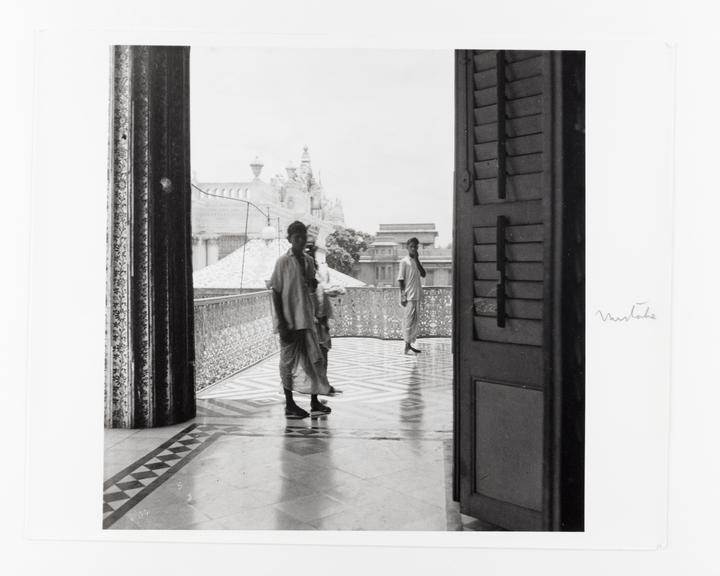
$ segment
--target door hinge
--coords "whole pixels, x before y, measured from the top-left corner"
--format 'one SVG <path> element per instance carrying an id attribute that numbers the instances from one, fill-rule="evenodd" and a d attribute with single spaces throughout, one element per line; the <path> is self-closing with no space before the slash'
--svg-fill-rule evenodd
<path id="1" fill-rule="evenodd" d="M 470 189 L 470 176 L 467 170 L 461 172 L 459 179 L 457 173 L 455 174 L 456 178 L 456 187 L 459 192 L 463 193 L 467 193 Z"/>

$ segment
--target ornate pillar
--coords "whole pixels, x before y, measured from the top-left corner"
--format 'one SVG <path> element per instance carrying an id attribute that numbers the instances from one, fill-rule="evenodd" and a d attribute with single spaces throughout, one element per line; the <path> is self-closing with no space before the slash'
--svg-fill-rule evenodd
<path id="1" fill-rule="evenodd" d="M 108 234 L 105 423 L 108 428 L 143 428 L 168 425 L 195 417 L 193 301 L 192 296 L 192 258 L 190 212 L 191 200 L 189 150 L 189 47 L 116 46 L 112 50 L 112 75 L 108 225 Z"/>

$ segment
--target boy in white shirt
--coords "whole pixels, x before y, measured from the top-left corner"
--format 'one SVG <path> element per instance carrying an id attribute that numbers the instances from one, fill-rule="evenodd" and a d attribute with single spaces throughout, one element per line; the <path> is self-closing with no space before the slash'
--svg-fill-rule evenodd
<path id="1" fill-rule="evenodd" d="M 400 287 L 400 303 L 405 309 L 403 324 L 405 346 L 404 353 L 408 354 L 412 353 L 417 354 L 422 351 L 412 346 L 417 338 L 419 323 L 419 308 L 422 301 L 422 289 L 421 278 L 426 277 L 426 272 L 421 263 L 418 252 L 419 240 L 415 236 L 406 242 L 408 253 L 400 262 L 398 280 Z"/>
<path id="2" fill-rule="evenodd" d="M 304 253 L 307 240 L 307 228 L 302 222 L 294 221 L 288 228 L 288 239 L 292 248 L 277 259 L 270 283 L 275 314 L 276 328 L 280 338 L 280 376 L 286 399 L 285 415 L 289 418 L 303 418 L 311 415 L 295 403 L 293 391 L 311 394 L 311 414 L 316 415 L 330 414 L 331 409 L 318 400 L 318 395 L 329 395 L 331 388 L 327 378 L 326 367 L 315 326 L 315 312 L 313 294 L 317 287 L 316 273 L 314 260 Z"/>

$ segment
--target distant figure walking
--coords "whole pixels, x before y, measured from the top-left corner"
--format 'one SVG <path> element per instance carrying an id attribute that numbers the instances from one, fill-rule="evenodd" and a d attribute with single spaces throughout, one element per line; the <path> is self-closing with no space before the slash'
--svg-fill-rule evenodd
<path id="1" fill-rule="evenodd" d="M 419 240 L 415 237 L 408 239 L 406 245 L 408 253 L 400 262 L 398 278 L 400 289 L 400 303 L 404 308 L 403 326 L 405 346 L 404 353 L 408 354 L 412 353 L 417 354 L 422 351 L 413 346 L 417 338 L 419 323 L 419 313 L 423 295 L 421 279 L 426 276 L 426 272 L 421 263 L 418 252 Z"/>
<path id="2" fill-rule="evenodd" d="M 313 293 L 317 287 L 316 272 L 313 259 L 304 253 L 307 240 L 307 228 L 302 222 L 296 221 L 288 226 L 287 237 L 292 249 L 278 258 L 270 282 L 274 306 L 276 328 L 280 338 L 280 376 L 286 399 L 285 415 L 289 418 L 304 418 L 311 415 L 295 403 L 293 391 L 311 395 L 311 414 L 316 415 L 328 414 L 332 410 L 318 400 L 318 395 L 328 395 L 331 389 L 327 377 L 325 363 L 316 332 Z"/>

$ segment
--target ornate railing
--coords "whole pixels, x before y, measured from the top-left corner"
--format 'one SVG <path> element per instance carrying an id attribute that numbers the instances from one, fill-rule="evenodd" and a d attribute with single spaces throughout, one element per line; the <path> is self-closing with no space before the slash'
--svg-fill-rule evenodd
<path id="1" fill-rule="evenodd" d="M 200 390 L 248 367 L 275 353 L 279 349 L 277 336 L 273 332 L 272 305 L 270 291 L 221 297 L 195 299 L 195 312 L 196 389 Z M 349 336 L 388 339 L 402 339 L 402 321 L 403 309 L 400 305 L 399 288 L 356 287 L 347 289 L 347 294 L 332 299 L 334 318 L 331 332 L 333 337 Z M 421 308 L 419 337 L 450 337 L 452 333 L 452 289 L 448 287 L 425 287 L 423 291 L 424 302 Z"/>
<path id="2" fill-rule="evenodd" d="M 269 290 L 253 293 L 222 297 L 195 299 L 195 355 L 196 389 L 200 390 L 266 358 L 278 350 L 278 338 L 273 332 L 271 296 Z"/>
<path id="3" fill-rule="evenodd" d="M 403 339 L 402 328 L 403 309 L 400 305 L 399 288 L 349 287 L 346 294 L 332 299 L 335 320 L 332 325 L 332 335 L 338 337 L 343 336 L 374 337 L 384 339 Z M 419 337 L 452 336 L 452 287 L 424 287 L 423 292 L 423 303 L 420 309 Z"/>

